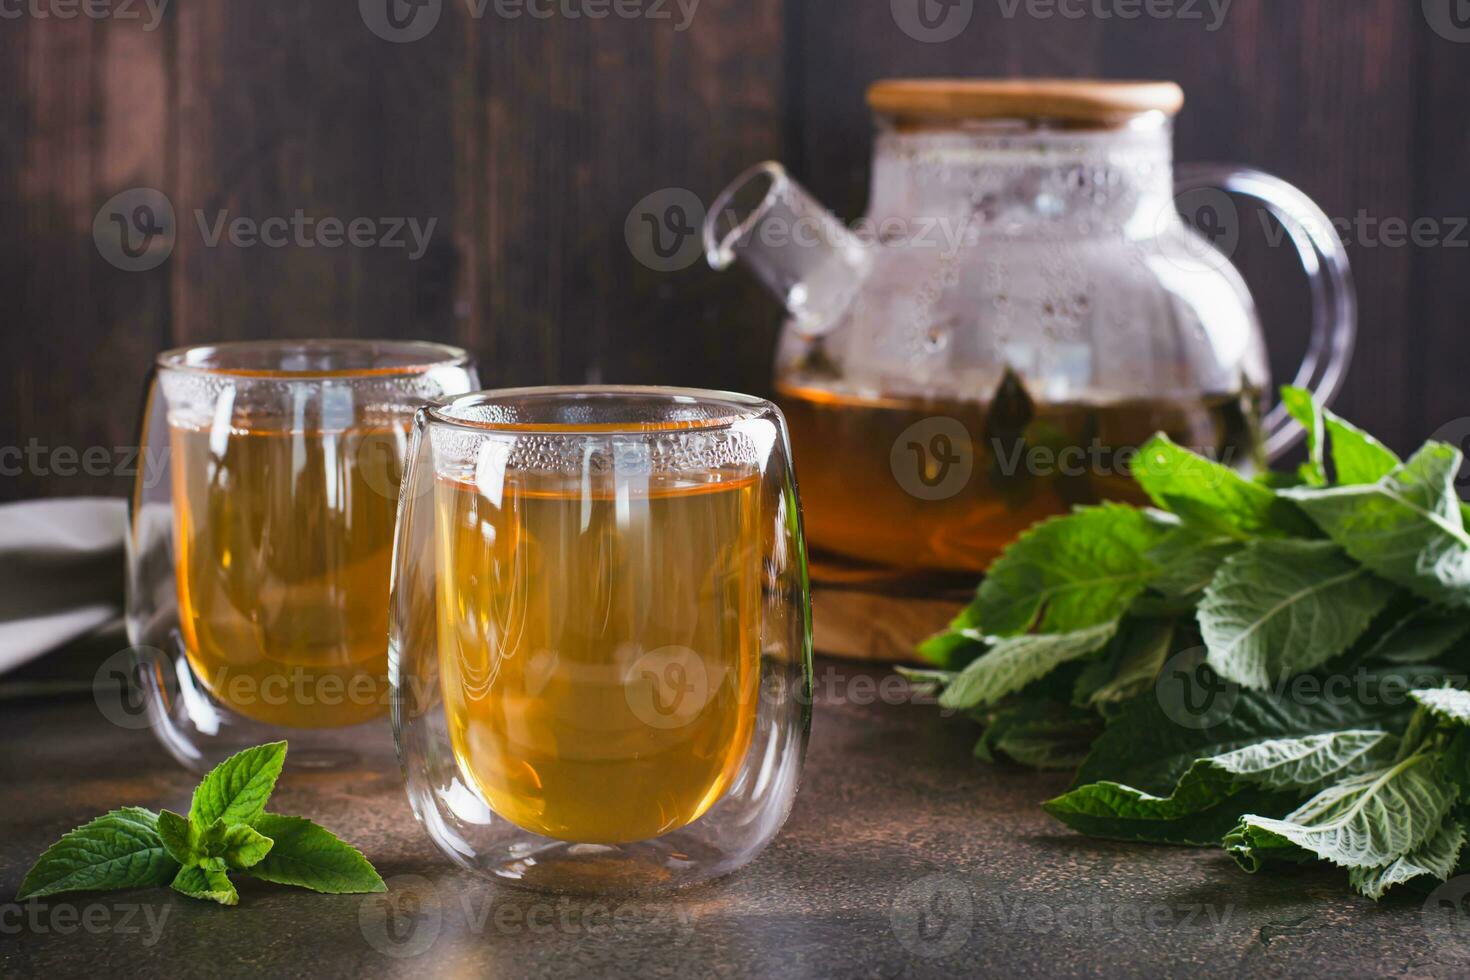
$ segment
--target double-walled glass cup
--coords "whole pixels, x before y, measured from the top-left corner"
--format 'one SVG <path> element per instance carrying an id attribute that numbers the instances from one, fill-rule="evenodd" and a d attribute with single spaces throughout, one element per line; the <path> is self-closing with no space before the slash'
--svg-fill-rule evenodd
<path id="1" fill-rule="evenodd" d="M 127 624 L 149 723 L 173 755 L 189 768 L 203 770 L 247 745 L 289 737 L 292 765 L 348 765 L 359 757 L 364 726 L 388 715 L 387 632 L 392 545 L 398 497 L 414 413 L 427 402 L 478 387 L 474 366 L 465 351 L 426 342 L 306 340 L 234 343 L 167 351 L 158 357 L 144 413 L 139 469 L 129 533 Z"/>
<path id="2" fill-rule="evenodd" d="M 809 727 L 811 672 L 810 604 L 800 511 L 784 419 L 774 405 L 745 395 L 681 389 L 615 387 L 506 390 L 450 399 L 418 414 L 399 518 L 390 631 L 393 724 L 412 806 L 433 840 L 452 860 L 514 884 L 551 891 L 632 893 L 682 886 L 733 870 L 751 860 L 778 832 L 792 804 Z"/>

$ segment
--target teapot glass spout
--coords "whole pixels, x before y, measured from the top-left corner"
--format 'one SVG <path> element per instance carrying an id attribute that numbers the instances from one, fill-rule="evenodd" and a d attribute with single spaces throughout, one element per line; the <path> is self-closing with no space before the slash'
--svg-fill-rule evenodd
<path id="1" fill-rule="evenodd" d="M 870 248 L 790 177 L 779 163 L 765 161 L 741 174 L 719 195 L 704 221 L 704 242 L 708 263 L 717 270 L 727 269 L 737 258 L 743 260 L 787 308 L 793 328 L 806 335 L 823 334 L 836 326 L 855 297 L 871 265 Z"/>

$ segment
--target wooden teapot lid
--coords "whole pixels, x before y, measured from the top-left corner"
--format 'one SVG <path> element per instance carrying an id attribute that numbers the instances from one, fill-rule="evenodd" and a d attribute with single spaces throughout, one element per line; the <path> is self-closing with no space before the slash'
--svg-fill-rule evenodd
<path id="1" fill-rule="evenodd" d="M 1113 124 L 1147 113 L 1160 112 L 1170 117 L 1178 113 L 1184 102 L 1184 91 L 1172 81 L 1117 81 L 1086 79 L 1012 79 L 914 78 L 879 80 L 868 89 L 867 102 L 875 112 L 899 117 L 955 120 L 1009 118 L 1043 118 L 1075 123 Z"/>

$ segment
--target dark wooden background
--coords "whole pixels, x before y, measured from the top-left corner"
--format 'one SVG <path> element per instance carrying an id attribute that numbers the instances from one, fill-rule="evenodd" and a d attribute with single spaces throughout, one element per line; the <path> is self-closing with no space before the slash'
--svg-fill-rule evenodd
<path id="1" fill-rule="evenodd" d="M 623 236 L 634 203 L 660 188 L 685 187 L 706 201 L 746 164 L 777 156 L 847 219 L 863 207 L 871 132 L 862 94 L 870 80 L 889 75 L 1088 75 L 1177 79 L 1191 99 L 1179 124 L 1179 159 L 1250 162 L 1301 185 L 1332 215 L 1446 219 L 1470 214 L 1470 47 L 1433 30 L 1421 0 L 1235 0 L 1217 32 L 1200 20 L 1099 18 L 1081 3 L 1082 18 L 1005 15 L 1010 2 L 975 0 L 972 21 L 953 41 L 922 44 L 899 29 L 889 0 L 702 0 L 687 31 L 671 0 L 672 19 L 512 19 L 471 16 L 468 0 L 445 0 L 436 28 L 415 43 L 389 43 L 371 32 L 351 0 L 172 0 L 156 31 L 136 21 L 24 16 L 0 21 L 0 446 L 113 447 L 130 444 L 151 354 L 166 346 L 220 339 L 298 336 L 389 336 L 452 340 L 478 353 L 486 385 L 597 381 L 680 383 L 765 391 L 779 311 L 744 274 L 717 275 L 698 263 L 678 272 L 657 273 L 636 261 Z M 1469 249 L 1462 247 L 1352 247 L 1362 299 L 1362 341 L 1341 408 L 1403 449 L 1470 410 Z M 205 247 L 191 217 L 196 209 L 250 216 L 438 218 L 429 252 L 413 263 L 399 250 Z M 104 261 L 92 237 L 93 219 L 108 198 L 134 186 L 163 190 L 179 215 L 173 254 L 153 271 L 125 272 Z M 1305 291 L 1283 253 L 1247 243 L 1241 251 L 1285 375 L 1303 346 Z M 128 491 L 126 477 L 30 473 L 0 478 L 0 498 Z"/>

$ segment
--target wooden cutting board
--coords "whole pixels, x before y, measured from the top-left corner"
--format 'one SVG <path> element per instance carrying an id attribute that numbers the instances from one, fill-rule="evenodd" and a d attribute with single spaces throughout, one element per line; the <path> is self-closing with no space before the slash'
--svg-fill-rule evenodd
<path id="1" fill-rule="evenodd" d="M 811 561 L 815 647 L 817 652 L 854 659 L 889 662 L 919 662 L 914 648 L 923 640 L 944 628 L 970 600 L 977 584 L 975 577 L 918 571 L 901 571 L 851 563 L 815 554 Z"/>

